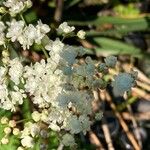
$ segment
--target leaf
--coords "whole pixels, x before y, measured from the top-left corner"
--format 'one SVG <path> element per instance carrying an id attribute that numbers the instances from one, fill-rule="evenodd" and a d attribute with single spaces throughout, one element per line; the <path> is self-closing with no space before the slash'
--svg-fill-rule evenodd
<path id="1" fill-rule="evenodd" d="M 101 16 L 94 18 L 96 17 L 91 16 L 91 18 L 89 15 L 88 19 L 90 20 L 81 21 L 83 20 L 77 21 L 68 21 L 69 24 L 72 25 L 86 26 L 91 25 L 99 26 L 108 23 L 106 24 L 111 24 L 119 26 L 123 25 L 125 26 L 127 25 L 128 27 L 132 25 L 139 25 L 139 24 L 144 27 L 148 28 L 149 26 L 150 18 L 148 15 L 147 17 L 135 18 L 132 19 L 128 18 L 115 17 L 111 16 Z"/>
<path id="2" fill-rule="evenodd" d="M 36 12 L 32 10 L 30 11 L 27 13 L 25 13 L 24 18 L 25 16 L 25 20 L 28 22 L 26 23 L 31 23 L 35 22 L 38 18 Z"/>
<path id="3" fill-rule="evenodd" d="M 48 144 L 48 149 L 57 149 L 59 144 L 59 141 L 57 132 L 51 131 L 49 131 L 50 133 Z"/>
<path id="4" fill-rule="evenodd" d="M 23 118 L 29 120 L 31 120 L 32 119 L 31 114 L 30 102 L 28 98 L 25 98 L 22 106 L 22 110 Z"/>
<path id="5" fill-rule="evenodd" d="M 114 55 L 117 54 L 127 54 L 132 55 L 137 57 L 141 55 L 141 51 L 140 49 L 135 47 L 132 45 L 127 44 L 121 41 L 115 40 L 108 38 L 101 37 L 97 37 L 92 39 L 93 41 L 97 46 L 95 49 L 97 53 L 101 53 L 114 54 Z"/>
<path id="6" fill-rule="evenodd" d="M 1 108 L 0 109 L 0 118 L 4 116 L 6 117 L 10 117 L 12 113 L 9 111 L 5 110 Z"/>
<path id="7" fill-rule="evenodd" d="M 64 9 L 68 9 L 73 6 L 79 3 L 81 0 L 67 0 L 65 3 L 64 7 L 66 8 Z"/>

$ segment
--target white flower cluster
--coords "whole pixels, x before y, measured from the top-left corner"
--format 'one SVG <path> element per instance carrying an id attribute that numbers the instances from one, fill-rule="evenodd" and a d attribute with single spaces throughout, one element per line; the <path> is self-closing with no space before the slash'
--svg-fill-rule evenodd
<path id="1" fill-rule="evenodd" d="M 31 24 L 30 24 L 27 26 L 25 26 L 25 22 L 21 20 L 22 21 L 16 21 L 14 18 L 12 21 L 7 23 L 8 25 L 8 31 L 6 35 L 7 38 L 11 38 L 11 40 L 12 42 L 17 41 L 21 44 L 24 50 L 30 48 L 30 46 L 32 46 L 34 42 L 38 44 L 41 44 L 41 41 L 46 34 L 47 33 L 51 30 L 50 29 L 48 25 L 44 24 L 40 21 L 38 21 L 38 25 L 37 23 L 36 27 Z"/>
<path id="2" fill-rule="evenodd" d="M 39 135 L 47 137 L 45 133 L 41 131 L 39 124 L 43 123 L 47 125 L 50 129 L 58 132 L 62 132 L 61 143 L 67 146 L 71 146 L 75 144 L 74 134 L 82 132 L 85 134 L 89 130 L 94 118 L 99 119 L 100 115 L 98 111 L 95 117 L 92 106 L 93 99 L 94 101 L 93 90 L 98 88 L 103 89 L 107 86 L 106 82 L 98 77 L 98 71 L 104 74 L 108 73 L 108 67 L 115 67 L 117 58 L 113 56 L 110 56 L 105 59 L 105 63 L 102 64 L 97 68 L 91 58 L 87 57 L 84 62 L 76 59 L 84 54 L 83 48 L 70 46 L 64 44 L 57 38 L 53 41 L 49 39 L 46 35 L 50 30 L 49 26 L 38 21 L 37 25 L 29 24 L 27 26 L 24 20 L 11 19 L 11 21 L 6 23 L 0 22 L 0 45 L 4 45 L 6 49 L 2 53 L 2 60 L 3 64 L 0 68 L 0 108 L 7 110 L 15 111 L 19 105 L 23 104 L 25 98 L 29 98 L 33 106 L 32 118 L 36 123 L 28 122 L 20 133 L 21 142 L 22 146 L 17 149 L 32 148 L 34 147 L 34 139 Z M 46 50 L 48 51 L 50 57 L 45 60 L 43 59 L 39 62 L 29 65 L 25 65 L 17 58 L 10 60 L 9 55 L 9 48 L 6 41 L 10 41 L 12 45 L 16 41 L 20 43 L 24 50 L 30 48 L 34 43 L 42 45 L 44 49 L 43 51 L 48 58 Z M 127 73 L 123 73 L 118 75 L 113 83 L 114 91 L 122 94 L 133 86 L 135 80 L 135 76 Z M 24 11 L 32 5 L 30 0 L 7 0 L 3 3 L 10 15 L 15 16 Z M 75 27 L 71 27 L 65 22 L 58 27 L 57 31 L 61 33 L 64 37 L 74 34 Z M 81 30 L 76 35 L 81 39 L 85 39 L 85 32 Z M 11 132 L 9 128 L 5 128 L 6 134 Z M 1 141 L 6 144 L 9 141 L 5 138 Z M 18 134 L 18 130 L 16 129 L 13 134 Z M 45 41 L 43 43 L 43 39 L 48 39 Z M 10 122 L 13 126 L 14 122 Z M 1 121 L 5 122 L 5 119 Z"/>
<path id="3" fill-rule="evenodd" d="M 68 26 L 68 24 L 69 23 L 65 22 L 61 24 L 60 24 L 58 28 L 58 32 L 66 34 L 68 34 L 74 31 L 75 29 L 75 27 L 73 25 L 72 27 Z"/>
<path id="4" fill-rule="evenodd" d="M 34 137 L 38 136 L 40 133 L 40 129 L 39 125 L 35 123 L 27 122 L 25 125 L 24 129 L 21 131 L 21 138 L 20 136 L 21 140 L 21 143 L 23 147 L 29 148 L 33 148 L 34 144 L 35 144 L 34 141 Z"/>
<path id="5" fill-rule="evenodd" d="M 57 39 L 56 41 L 52 42 L 46 47 L 50 50 L 50 54 L 51 58 L 47 60 L 47 64 L 43 59 L 40 63 L 36 62 L 33 66 L 29 66 L 25 67 L 24 79 L 26 80 L 25 89 L 32 97 L 33 103 L 38 105 L 39 107 L 44 109 L 47 108 L 47 111 L 42 112 L 41 116 L 41 120 L 49 124 L 49 126 L 52 130 L 59 131 L 63 129 L 70 131 L 71 134 L 76 134 L 80 132 L 85 132 L 90 129 L 91 122 L 89 116 L 92 112 L 92 98 L 91 93 L 83 91 L 78 90 L 77 87 L 74 87 L 73 83 L 75 79 L 74 79 L 73 73 L 75 70 L 73 66 L 76 61 L 76 58 L 80 50 L 70 46 L 66 46 Z M 37 113 L 32 116 L 37 116 L 35 120 L 39 120 L 39 114 Z M 67 74 L 66 71 L 69 67 L 71 72 Z M 43 114 L 45 114 L 44 116 L 43 118 Z"/>
<path id="6" fill-rule="evenodd" d="M 23 102 L 23 98 L 27 97 L 26 96 L 25 91 L 17 86 L 20 82 L 21 77 L 22 73 L 23 66 L 22 65 L 18 59 L 13 59 L 15 60 L 10 61 L 9 68 L 10 66 L 9 70 L 5 67 L 0 67 L 0 107 L 4 109 L 14 111 L 16 110 L 15 106 L 17 105 L 21 105 Z M 8 78 L 7 80 L 6 74 L 9 74 L 11 79 L 13 82 L 14 83 L 9 82 Z M 11 89 L 8 88 L 8 86 L 11 86 Z"/>
<path id="7" fill-rule="evenodd" d="M 83 76 L 82 82 L 84 82 L 84 79 L 87 75 L 87 81 L 91 78 L 92 83 L 92 77 L 94 74 L 94 66 L 87 58 L 87 64 L 83 64 L 80 69 L 79 64 L 77 67 L 73 66 L 77 63 L 76 58 L 78 55 L 82 53 L 82 50 L 74 47 L 65 45 L 58 39 L 55 41 L 51 41 L 47 46 L 50 51 L 49 53 L 51 57 L 47 61 L 43 60 L 37 62 L 33 65 L 29 66 L 23 66 L 20 61 L 16 58 L 10 61 L 7 68 L 1 67 L 1 81 L 0 100 L 1 108 L 14 111 L 17 105 L 23 103 L 23 98 L 26 97 L 25 93 L 28 93 L 32 100 L 34 104 L 41 108 L 42 112 L 38 112 L 32 116 L 37 116 L 35 120 L 40 121 L 40 120 L 48 124 L 49 128 L 56 131 L 66 130 L 72 134 L 76 134 L 81 132 L 85 133 L 89 130 L 92 123 L 90 116 L 92 113 L 92 101 L 93 97 L 91 91 L 83 91 L 78 89 L 78 84 L 79 86 L 81 80 L 76 82 L 76 78 L 79 76 Z M 4 74 L 8 74 L 10 78 L 10 82 L 12 82 L 14 86 L 10 87 L 14 90 L 8 90 L 7 82 L 5 82 L 9 80 L 4 80 Z M 27 135 L 22 141 L 23 146 L 32 145 L 32 139 Z M 19 84 L 23 84 L 23 89 L 19 88 Z M 81 69 L 85 70 L 84 74 L 83 72 L 77 71 Z M 27 141 L 27 143 L 24 142 Z"/>
<path id="8" fill-rule="evenodd" d="M 32 4 L 31 0 L 7 0 L 3 2 L 4 5 L 7 9 L 8 7 L 9 12 L 11 16 L 15 16 L 19 13 L 23 11 L 25 11 L 25 9 L 29 8 L 33 5 Z"/>
<path id="9" fill-rule="evenodd" d="M 17 105 L 23 104 L 23 100 L 27 95 L 24 93 L 28 93 L 29 97 L 36 106 L 40 108 L 40 112 L 36 111 L 32 114 L 32 117 L 35 122 L 43 122 L 47 124 L 51 129 L 55 131 L 60 132 L 65 130 L 69 134 L 65 134 L 62 138 L 62 143 L 68 145 L 73 145 L 74 142 L 73 135 L 82 132 L 85 134 L 89 130 L 93 120 L 90 118 L 93 116 L 92 105 L 92 101 L 94 98 L 91 89 L 100 88 L 105 88 L 106 86 L 105 82 L 101 79 L 96 78 L 96 68 L 93 62 L 90 57 L 87 57 L 83 63 L 78 62 L 76 58 L 83 54 L 83 49 L 65 45 L 58 39 L 51 41 L 44 47 L 51 52 L 49 52 L 50 57 L 45 61 L 44 59 L 29 66 L 23 66 L 18 58 L 9 61 L 8 67 L 0 67 L 0 107 L 4 109 L 14 111 Z M 124 92 L 129 90 L 133 86 L 135 79 L 133 75 L 126 73 L 120 73 L 115 79 L 113 83 L 114 91 L 119 91 L 119 94 L 123 94 Z M 33 138 L 39 130 L 31 130 L 28 126 L 27 130 L 25 127 L 23 132 L 22 130 L 21 142 L 24 147 L 33 147 L 34 143 Z M 10 81 L 5 77 L 8 75 L 10 79 Z M 79 90 L 84 88 L 86 86 L 87 90 Z M 22 88 L 19 87 L 22 83 Z"/>

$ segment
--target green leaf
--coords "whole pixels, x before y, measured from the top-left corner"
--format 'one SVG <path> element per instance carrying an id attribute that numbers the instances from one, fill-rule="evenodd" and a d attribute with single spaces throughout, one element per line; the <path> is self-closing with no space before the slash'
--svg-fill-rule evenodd
<path id="1" fill-rule="evenodd" d="M 66 8 L 64 9 L 67 9 L 79 3 L 81 0 L 67 0 L 65 3 L 64 7 Z"/>
<path id="2" fill-rule="evenodd" d="M 100 53 L 115 54 L 113 55 L 118 54 L 127 54 L 132 55 L 137 57 L 141 55 L 141 51 L 140 49 L 135 47 L 132 45 L 127 44 L 121 41 L 115 40 L 108 38 L 101 37 L 97 37 L 92 39 L 93 41 L 97 46 L 95 49 L 96 52 Z"/>
<path id="3" fill-rule="evenodd" d="M 0 118 L 4 116 L 6 117 L 10 117 L 12 113 L 9 111 L 5 110 L 1 108 L 0 109 Z"/>
<path id="4" fill-rule="evenodd" d="M 32 10 L 30 11 L 27 13 L 25 13 L 24 18 L 25 16 L 25 20 L 28 22 L 26 23 L 31 23 L 35 22 L 38 18 L 36 12 Z"/>
<path id="5" fill-rule="evenodd" d="M 96 17 L 96 18 L 92 16 L 87 18 L 90 20 L 81 21 L 83 20 L 77 21 L 69 21 L 67 22 L 71 25 L 77 25 L 81 26 L 92 25 L 98 26 L 108 23 L 106 24 L 111 24 L 119 26 L 123 25 L 124 26 L 128 25 L 126 26 L 130 27 L 132 25 L 137 25 L 141 24 L 139 25 L 146 27 L 144 28 L 148 28 L 149 27 L 150 17 L 148 16 L 149 17 L 133 18 L 134 19 L 127 18 L 129 19 L 125 18 L 118 17 L 108 16 L 104 16 Z"/>
<path id="6" fill-rule="evenodd" d="M 30 105 L 31 107 L 30 102 L 28 98 L 25 98 L 22 106 L 22 110 L 23 118 L 28 120 L 32 120 L 31 114 L 31 110 Z"/>
<path id="7" fill-rule="evenodd" d="M 59 141 L 57 132 L 51 131 L 50 130 L 50 134 L 48 144 L 48 149 L 51 149 L 49 150 L 53 149 L 57 149 L 59 144 Z"/>

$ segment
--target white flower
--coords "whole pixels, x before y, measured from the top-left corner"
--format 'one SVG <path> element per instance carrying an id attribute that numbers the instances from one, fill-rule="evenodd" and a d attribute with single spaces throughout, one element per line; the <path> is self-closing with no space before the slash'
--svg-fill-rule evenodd
<path id="1" fill-rule="evenodd" d="M 17 128 L 13 128 L 13 135 L 19 135 L 20 134 L 20 130 Z"/>
<path id="2" fill-rule="evenodd" d="M 8 138 L 4 137 L 1 139 L 1 143 L 4 144 L 8 144 L 9 142 Z"/>
<path id="3" fill-rule="evenodd" d="M 49 56 L 50 54 L 51 58 L 55 63 L 55 65 L 59 65 L 58 64 L 61 58 L 60 53 L 63 51 L 64 45 L 59 39 L 57 39 L 53 42 L 51 42 L 45 46 L 45 49 L 50 51 Z"/>
<path id="4" fill-rule="evenodd" d="M 32 5 L 32 1 L 31 0 L 27 0 L 23 3 L 25 4 L 27 8 L 30 8 Z"/>
<path id="5" fill-rule="evenodd" d="M 4 33 L 0 33 L 0 45 L 4 45 L 5 43 L 5 34 Z"/>
<path id="6" fill-rule="evenodd" d="M 41 115 L 38 111 L 34 111 L 31 115 L 33 120 L 36 122 L 38 122 L 40 120 L 41 116 Z"/>
<path id="7" fill-rule="evenodd" d="M 34 123 L 35 124 L 33 124 L 29 127 L 30 129 L 30 133 L 32 137 L 33 137 L 37 136 L 40 132 L 40 128 L 39 125 L 38 125 Z"/>
<path id="8" fill-rule="evenodd" d="M 35 63 L 34 66 L 34 75 L 39 76 L 37 77 L 41 77 L 45 74 L 46 68 L 45 60 L 43 59 L 39 62 L 41 63 L 37 62 Z"/>
<path id="9" fill-rule="evenodd" d="M 19 105 L 23 104 L 23 98 L 26 98 L 26 94 L 24 94 L 24 91 L 17 89 L 17 91 L 10 91 L 10 93 L 11 99 L 13 104 L 19 104 Z"/>
<path id="10" fill-rule="evenodd" d="M 5 116 L 3 116 L 0 121 L 1 124 L 8 124 L 8 120 L 10 120 Z"/>
<path id="11" fill-rule="evenodd" d="M 2 106 L 0 106 L 2 108 L 6 110 L 8 110 L 15 111 L 16 109 L 13 103 L 7 98 L 6 101 L 5 100 L 2 104 Z"/>
<path id="12" fill-rule="evenodd" d="M 29 47 L 33 45 L 34 42 L 37 37 L 37 31 L 35 27 L 31 24 L 28 24 L 30 25 L 25 28 L 23 33 L 22 36 L 19 37 L 18 40 L 22 46 L 25 51 L 25 49 L 29 49 Z"/>
<path id="13" fill-rule="evenodd" d="M 3 22 L 1 20 L 0 22 L 0 45 L 6 44 L 5 43 L 5 34 L 3 32 L 5 29 L 6 28 Z"/>
<path id="14" fill-rule="evenodd" d="M 8 90 L 5 84 L 1 84 L 3 85 L 0 84 L 0 99 L 1 102 L 0 103 L 3 103 L 6 98 L 7 98 L 8 94 Z"/>
<path id="15" fill-rule="evenodd" d="M 8 8 L 9 8 L 9 12 L 11 16 L 15 16 L 19 13 L 23 11 L 25 8 L 29 8 L 32 4 L 33 3 L 29 0 L 22 0 L 24 1 L 20 0 L 8 0 L 4 2 L 3 1 L 4 6 Z"/>
<path id="16" fill-rule="evenodd" d="M 5 135 L 6 134 L 10 134 L 11 132 L 11 128 L 9 127 L 5 127 L 4 130 Z"/>
<path id="17" fill-rule="evenodd" d="M 29 136 L 25 136 L 21 141 L 22 146 L 25 147 L 29 148 L 33 148 L 34 144 L 33 138 Z"/>
<path id="18" fill-rule="evenodd" d="M 46 24 L 44 24 L 40 21 L 38 21 L 38 25 L 36 26 L 37 34 L 37 38 L 35 39 L 35 43 L 40 44 L 41 44 L 41 41 L 43 38 L 50 30 L 49 26 Z"/>
<path id="19" fill-rule="evenodd" d="M 11 38 L 11 41 L 14 42 L 14 41 L 19 39 L 20 36 L 22 36 L 23 30 L 25 24 L 24 21 L 20 20 L 22 21 L 17 21 L 14 19 L 9 23 L 8 24 L 9 26 L 8 31 L 6 35 L 7 38 Z"/>
<path id="20" fill-rule="evenodd" d="M 68 26 L 67 22 L 63 22 L 65 23 L 60 24 L 58 28 L 58 32 L 68 34 L 74 31 L 75 29 L 75 27 L 73 25 L 72 27 Z"/>
<path id="21" fill-rule="evenodd" d="M 54 42 L 50 42 L 49 44 L 45 46 L 45 49 L 53 52 L 53 53 L 57 53 L 61 51 L 62 51 L 62 50 L 64 46 L 64 44 L 57 38 Z"/>
<path id="22" fill-rule="evenodd" d="M 31 77 L 29 77 L 26 81 L 25 88 L 26 92 L 30 92 L 31 95 L 35 92 L 37 87 L 38 87 L 39 83 L 38 85 L 39 81 L 39 79 L 38 78 L 34 78 L 33 76 Z M 31 85 L 31 83 L 32 83 L 32 84 Z"/>
<path id="23" fill-rule="evenodd" d="M 18 13 L 22 11 L 24 8 L 23 2 L 22 1 L 14 0 L 8 0 L 5 2 L 3 2 L 4 5 L 9 8 L 10 13 L 13 17 L 14 16 Z"/>
<path id="24" fill-rule="evenodd" d="M 6 28 L 3 22 L 1 20 L 0 23 L 0 33 L 2 33 L 5 29 Z"/>
<path id="25" fill-rule="evenodd" d="M 4 78 L 4 74 L 6 73 L 7 69 L 4 67 L 0 67 L 0 84 Z"/>
<path id="26" fill-rule="evenodd" d="M 16 149 L 19 150 L 26 150 L 21 146 L 20 146 Z"/>
<path id="27" fill-rule="evenodd" d="M 58 131 L 56 132 L 60 131 L 60 127 L 55 123 L 53 123 L 53 122 L 49 124 L 49 128 L 50 128 L 54 131 Z"/>
<path id="28" fill-rule="evenodd" d="M 22 76 L 23 70 L 23 66 L 19 60 L 20 59 L 16 58 L 12 60 L 9 62 L 10 69 L 9 70 L 9 74 L 12 81 L 17 85 L 20 83 L 20 79 Z"/>
<path id="29" fill-rule="evenodd" d="M 79 32 L 78 30 L 77 36 L 81 39 L 85 39 L 85 35 L 86 35 L 85 31 L 81 30 Z"/>
<path id="30" fill-rule="evenodd" d="M 62 143 L 66 146 L 71 146 L 75 145 L 75 141 L 74 137 L 70 134 L 67 134 L 63 135 L 62 139 Z"/>
<path id="31" fill-rule="evenodd" d="M 124 94 L 124 92 L 130 91 L 131 89 L 135 84 L 135 80 L 133 76 L 131 74 L 127 73 L 121 73 L 119 74 L 115 77 L 113 83 L 112 81 L 113 90 L 115 95 L 117 96 L 121 95 L 120 96 Z"/>
<path id="32" fill-rule="evenodd" d="M 28 136 L 30 135 L 30 128 L 25 126 L 23 130 L 22 132 L 21 130 L 21 138 L 25 138 L 23 137 Z"/>

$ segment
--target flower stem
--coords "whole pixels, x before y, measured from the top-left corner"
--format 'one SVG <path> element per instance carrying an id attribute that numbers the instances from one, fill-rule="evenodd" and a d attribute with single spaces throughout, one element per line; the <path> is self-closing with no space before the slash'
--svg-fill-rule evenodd
<path id="1" fill-rule="evenodd" d="M 44 47 L 41 45 L 41 48 L 46 58 L 48 59 L 49 57 Z"/>
<path id="2" fill-rule="evenodd" d="M 27 24 L 23 15 L 24 14 L 19 14 L 21 19 L 23 20 L 26 26 L 27 26 Z"/>

